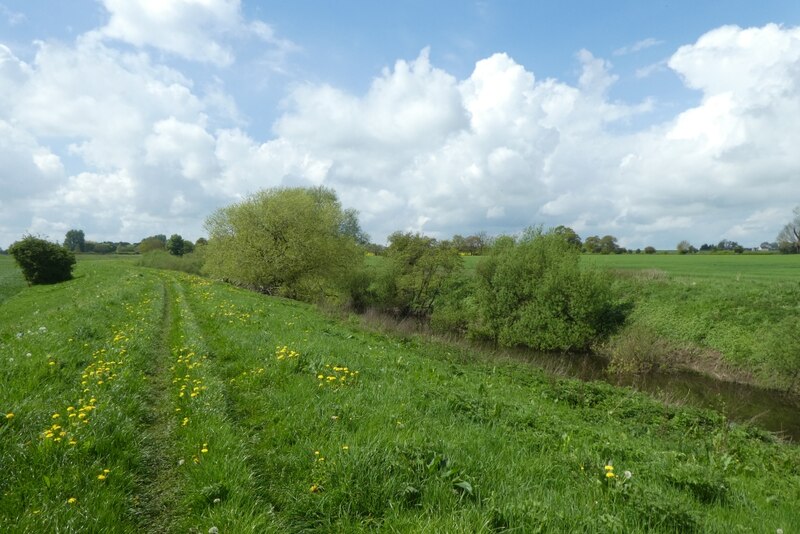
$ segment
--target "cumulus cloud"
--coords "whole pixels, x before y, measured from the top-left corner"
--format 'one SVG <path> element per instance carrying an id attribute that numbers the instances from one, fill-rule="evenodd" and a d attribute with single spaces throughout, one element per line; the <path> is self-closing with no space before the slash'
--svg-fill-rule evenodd
<path id="1" fill-rule="evenodd" d="M 773 239 L 796 200 L 796 179 L 800 164 L 800 132 L 794 118 L 800 115 L 800 29 L 768 25 L 761 28 L 721 27 L 676 50 L 665 65 L 701 96 L 699 103 L 664 122 L 639 129 L 617 127 L 651 111 L 652 101 L 620 102 L 609 96 L 618 79 L 610 62 L 583 49 L 577 53 L 578 83 L 539 78 L 504 52 L 479 60 L 467 78 L 459 79 L 432 63 L 427 49 L 411 60 L 401 60 L 379 72 L 362 95 L 325 84 L 300 83 L 288 91 L 271 139 L 255 139 L 246 129 L 248 118 L 218 81 L 203 94 L 186 75 L 153 59 L 147 51 L 115 48 L 108 36 L 182 55 L 183 43 L 208 30 L 211 14 L 220 9 L 215 36 L 243 24 L 238 2 L 203 2 L 199 14 L 187 7 L 194 2 L 175 2 L 163 23 L 184 33 L 167 42 L 156 36 L 135 37 L 162 5 L 144 2 L 135 8 L 108 0 L 110 24 L 69 44 L 42 42 L 28 64 L 0 45 L 0 181 L 4 194 L 0 201 L 0 243 L 10 242 L 29 229 L 62 233 L 63 227 L 84 227 L 89 238 L 136 240 L 150 234 L 179 232 L 193 238 L 202 235 L 202 220 L 214 209 L 267 186 L 322 185 L 335 188 L 345 204 L 361 210 L 363 227 L 379 241 L 396 229 L 425 232 L 440 237 L 479 231 L 514 232 L 533 224 L 570 225 L 583 235 L 614 233 L 623 245 L 671 247 L 681 239 L 715 242 L 726 236 L 750 245 Z M 214 62 L 227 62 L 223 44 Z"/>
<path id="2" fill-rule="evenodd" d="M 292 41 L 278 38 L 270 26 L 261 21 L 245 21 L 241 13 L 240 0 L 143 0 L 134 2 L 129 0 L 101 0 L 110 15 L 108 23 L 97 32 L 100 36 L 120 40 L 138 47 L 149 46 L 190 60 L 213 63 L 220 66 L 230 65 L 235 59 L 233 51 L 225 40 L 233 37 L 252 36 L 274 45 L 279 53 L 294 49 Z"/>

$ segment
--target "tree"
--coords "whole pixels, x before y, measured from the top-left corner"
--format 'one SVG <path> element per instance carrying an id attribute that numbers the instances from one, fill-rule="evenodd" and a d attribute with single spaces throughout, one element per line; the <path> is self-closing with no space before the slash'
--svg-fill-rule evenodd
<path id="1" fill-rule="evenodd" d="M 602 249 L 601 241 L 599 236 L 590 236 L 586 238 L 583 244 L 583 251 L 589 253 L 600 253 Z"/>
<path id="2" fill-rule="evenodd" d="M 31 284 L 52 284 L 72 279 L 72 270 L 76 262 L 74 253 L 66 248 L 57 244 L 28 235 L 21 240 L 13 243 L 8 250 L 22 270 L 24 278 Z"/>
<path id="3" fill-rule="evenodd" d="M 694 247 L 686 240 L 682 240 L 677 244 L 676 249 L 678 253 L 683 254 L 687 254 L 693 251 Z"/>
<path id="4" fill-rule="evenodd" d="M 71 251 L 84 252 L 85 248 L 85 236 L 83 230 L 78 230 L 72 229 L 67 232 L 65 236 L 64 247 Z"/>
<path id="5" fill-rule="evenodd" d="M 219 209 L 206 220 L 205 226 L 209 233 L 205 269 L 212 276 L 264 292 L 304 300 L 318 300 L 332 296 L 341 296 L 349 274 L 363 263 L 363 253 L 357 246 L 354 236 L 343 233 L 349 216 L 345 214 L 334 191 L 323 187 L 311 188 L 275 188 L 260 191 L 239 203 Z"/>
<path id="6" fill-rule="evenodd" d="M 172 234 L 166 243 L 166 248 L 170 254 L 177 256 L 183 256 L 184 252 L 185 244 L 184 239 L 178 234 Z"/>
<path id="7" fill-rule="evenodd" d="M 376 280 L 376 291 L 379 304 L 392 310 L 402 316 L 427 316 L 432 312 L 437 298 L 447 282 L 461 271 L 463 264 L 459 251 L 446 242 L 439 242 L 432 238 L 418 234 L 395 232 L 388 239 L 390 243 L 386 250 L 387 264 Z"/>
<path id="8" fill-rule="evenodd" d="M 572 228 L 559 225 L 553 229 L 553 233 L 560 235 L 569 243 L 579 249 L 583 246 L 579 236 Z"/>
<path id="9" fill-rule="evenodd" d="M 777 238 L 779 249 L 781 252 L 788 253 L 800 253 L 800 205 L 794 208 L 793 213 L 794 217 L 790 222 L 786 224 L 779 234 Z"/>
<path id="10" fill-rule="evenodd" d="M 370 236 L 363 231 L 359 223 L 357 210 L 350 208 L 344 210 L 343 217 L 339 230 L 341 235 L 348 236 L 352 238 L 358 245 L 364 246 L 370 242 Z"/>
<path id="11" fill-rule="evenodd" d="M 646 246 L 644 249 L 644 253 L 647 254 L 655 254 L 656 252 L 656 251 L 655 247 L 651 246 Z"/>
<path id="12" fill-rule="evenodd" d="M 153 236 L 144 239 L 138 244 L 136 248 L 139 253 L 144 254 L 144 253 L 156 250 L 165 250 L 165 242 L 161 241 L 157 236 Z"/>

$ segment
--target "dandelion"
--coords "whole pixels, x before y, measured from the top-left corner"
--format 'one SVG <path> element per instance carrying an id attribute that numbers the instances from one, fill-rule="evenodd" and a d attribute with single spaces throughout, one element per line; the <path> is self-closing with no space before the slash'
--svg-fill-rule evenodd
<path id="1" fill-rule="evenodd" d="M 312 484 L 310 488 L 310 492 L 312 493 L 316 493 L 319 492 L 320 487 L 316 484 Z"/>
<path id="2" fill-rule="evenodd" d="M 15 416 L 15 414 L 10 412 L 8 413 L 6 413 L 5 418 L 8 420 L 13 419 Z"/>
<path id="3" fill-rule="evenodd" d="M 77 499 L 74 497 L 70 497 L 67 501 L 68 504 L 73 505 L 77 503 Z"/>
<path id="4" fill-rule="evenodd" d="M 349 446 L 347 445 L 342 445 L 342 450 L 348 451 L 349 450 Z"/>
<path id="5" fill-rule="evenodd" d="M 610 472 L 607 472 L 605 476 L 606 476 L 607 479 L 611 479 L 616 477 L 616 476 L 612 471 L 608 471 Z"/>
<path id="6" fill-rule="evenodd" d="M 103 481 L 108 477 L 104 474 L 99 474 L 97 477 L 98 480 Z"/>
<path id="7" fill-rule="evenodd" d="M 627 470 L 623 473 L 625 479 L 628 480 L 632 477 L 632 475 L 631 471 Z"/>

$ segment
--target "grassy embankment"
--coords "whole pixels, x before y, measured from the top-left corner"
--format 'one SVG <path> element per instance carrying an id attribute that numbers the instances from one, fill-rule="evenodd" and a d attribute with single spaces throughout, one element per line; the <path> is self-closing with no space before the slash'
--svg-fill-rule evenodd
<path id="1" fill-rule="evenodd" d="M 750 372 L 755 374 L 755 381 L 779 387 L 783 385 L 782 378 L 771 371 L 768 342 L 782 321 L 800 314 L 800 255 L 659 255 L 584 255 L 585 263 L 611 270 L 617 274 L 616 284 L 619 295 L 629 295 L 635 304 L 629 323 L 644 327 L 684 348 L 699 370 L 745 379 Z"/>
<path id="2" fill-rule="evenodd" d="M 467 350 L 368 333 L 325 317 L 306 305 L 267 297 L 177 273 L 143 269 L 126 262 L 80 262 L 74 280 L 57 286 L 26 288 L 0 304 L 0 465 L 0 522 L 8 532 L 79 531 L 206 531 L 216 525 L 220 532 L 383 529 L 400 531 L 481 532 L 504 530 L 666 532 L 792 531 L 800 527 L 800 448 L 778 442 L 752 427 L 732 425 L 716 413 L 665 406 L 634 392 L 602 384 L 552 378 L 519 362 L 488 360 Z"/>

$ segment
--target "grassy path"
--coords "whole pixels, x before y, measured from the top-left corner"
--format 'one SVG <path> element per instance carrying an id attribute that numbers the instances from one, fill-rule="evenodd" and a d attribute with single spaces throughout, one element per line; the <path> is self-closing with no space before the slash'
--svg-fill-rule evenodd
<path id="1" fill-rule="evenodd" d="M 136 514 L 140 523 L 145 531 L 167 531 L 178 502 L 177 488 L 174 483 L 177 460 L 173 450 L 174 436 L 171 413 L 169 413 L 169 385 L 168 370 L 170 351 L 170 339 L 175 318 L 173 311 L 172 297 L 169 284 L 161 279 L 160 284 L 163 304 L 162 308 L 160 332 L 155 332 L 153 346 L 145 373 L 147 384 L 145 399 L 147 410 L 143 428 L 142 443 L 143 466 L 140 495 L 136 503 Z"/>

